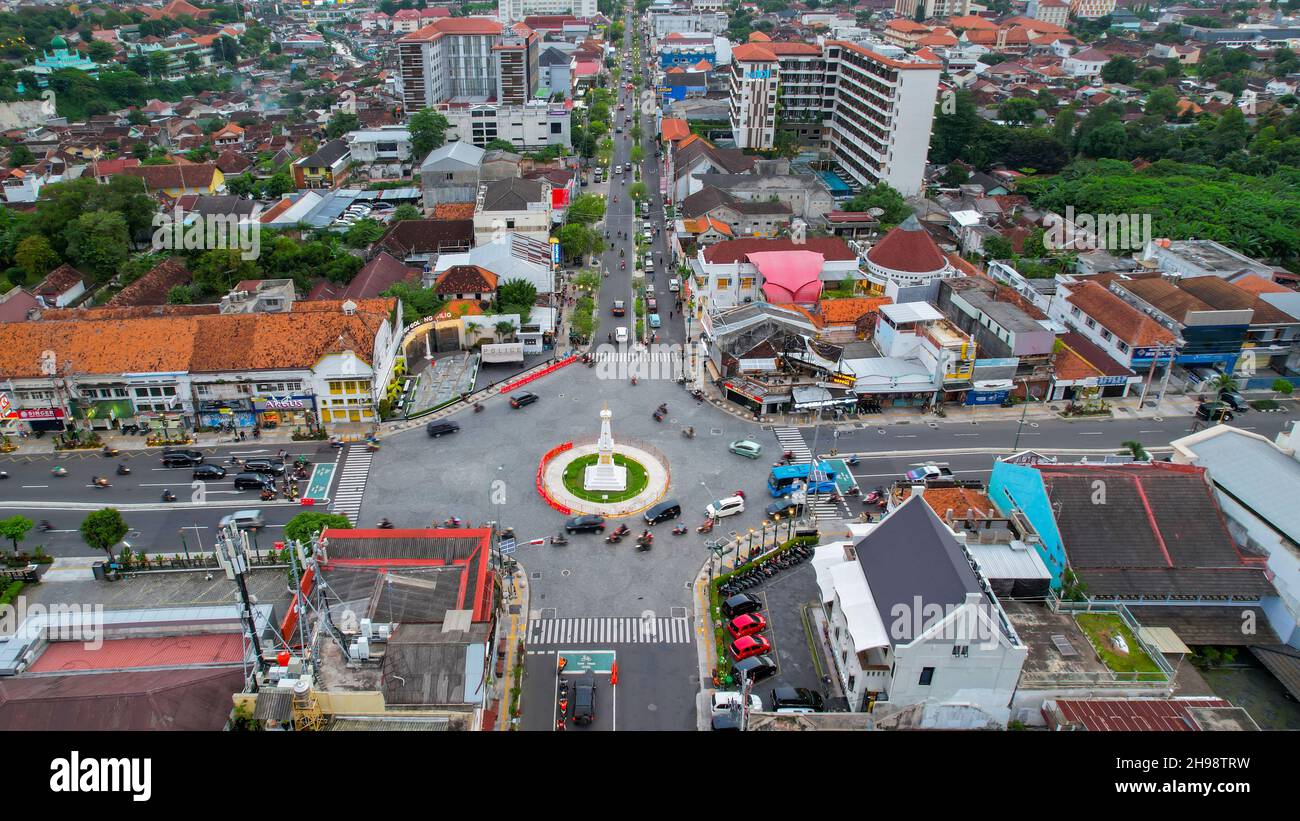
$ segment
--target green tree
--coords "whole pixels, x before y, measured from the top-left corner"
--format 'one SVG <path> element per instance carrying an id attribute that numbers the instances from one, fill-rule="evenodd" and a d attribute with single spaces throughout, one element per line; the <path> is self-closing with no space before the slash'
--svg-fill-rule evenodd
<path id="1" fill-rule="evenodd" d="M 629 187 L 628 191 L 629 195 L 633 200 L 638 202 L 647 196 L 647 188 L 645 182 L 636 182 Z"/>
<path id="2" fill-rule="evenodd" d="M 590 225 L 598 221 L 605 215 L 605 203 L 604 198 L 593 194 L 581 194 L 574 198 L 566 212 L 566 218 L 569 223 L 579 223 L 585 225 Z"/>
<path id="3" fill-rule="evenodd" d="M 497 297 L 498 310 L 502 313 L 518 313 L 525 317 L 531 312 L 531 308 L 535 305 L 537 296 L 537 289 L 532 283 L 526 280 L 515 278 L 506 281 L 498 286 Z"/>
<path id="4" fill-rule="evenodd" d="M 0 537 L 11 540 L 15 556 L 19 554 L 19 543 L 24 540 L 34 525 L 33 521 L 21 515 L 16 515 L 0 520 Z"/>
<path id="5" fill-rule="evenodd" d="M 33 153 L 26 145 L 18 144 L 10 151 L 9 165 L 14 168 L 27 165 L 34 163 L 36 159 Z"/>
<path id="6" fill-rule="evenodd" d="M 514 323 L 508 320 L 502 320 L 495 323 L 494 329 L 498 342 L 504 342 L 510 338 L 515 332 L 515 327 Z M 522 321 L 527 321 L 527 315 L 521 317 Z"/>
<path id="7" fill-rule="evenodd" d="M 395 208 L 390 222 L 397 222 L 407 220 L 417 220 L 422 219 L 423 215 L 419 208 L 410 204 L 404 203 Z"/>
<path id="8" fill-rule="evenodd" d="M 386 231 L 385 225 L 373 219 L 367 218 L 358 221 L 348 228 L 344 235 L 344 241 L 350 248 L 362 248 L 367 247 L 382 238 Z"/>
<path id="9" fill-rule="evenodd" d="M 498 138 L 490 141 L 484 146 L 485 150 L 490 151 L 497 150 L 511 152 L 515 152 L 515 147 L 513 143 L 507 140 Z"/>
<path id="10" fill-rule="evenodd" d="M 101 41 L 92 41 L 87 48 L 87 56 L 97 63 L 106 63 L 114 58 L 116 51 L 111 44 Z"/>
<path id="11" fill-rule="evenodd" d="M 202 252 L 190 265 L 190 269 L 194 275 L 193 286 L 202 292 L 214 296 L 227 293 L 237 282 L 247 279 L 255 279 L 260 275 L 257 266 L 252 260 L 242 259 L 239 249 L 225 249 L 217 248 Z"/>
<path id="12" fill-rule="evenodd" d="M 360 129 L 360 123 L 358 115 L 339 111 L 332 115 L 326 124 L 326 134 L 329 139 L 338 139 L 349 132 Z"/>
<path id="13" fill-rule="evenodd" d="M 284 537 L 287 542 L 300 542 L 307 548 L 309 556 L 314 547 L 314 540 L 316 535 L 327 529 L 353 529 L 350 521 L 345 515 L 320 512 L 310 511 L 300 513 L 292 517 L 284 526 Z"/>
<path id="14" fill-rule="evenodd" d="M 412 154 L 416 159 L 421 161 L 433 150 L 445 144 L 445 134 L 450 124 L 445 116 L 426 107 L 412 115 L 408 124 L 411 140 Z"/>
<path id="15" fill-rule="evenodd" d="M 986 237 L 982 242 L 982 253 L 986 260 L 999 260 L 1010 259 L 1015 255 L 1012 242 L 1000 235 Z"/>
<path id="16" fill-rule="evenodd" d="M 66 227 L 64 233 L 67 257 L 82 271 L 91 274 L 101 282 L 110 277 L 129 256 L 130 242 L 126 220 L 121 214 L 107 211 L 93 211 L 80 216 Z"/>
<path id="17" fill-rule="evenodd" d="M 1096 158 L 1123 158 L 1127 145 L 1127 134 L 1122 124 L 1118 122 L 1111 122 L 1090 131 L 1080 139 L 1079 149 L 1083 155 Z"/>
<path id="18" fill-rule="evenodd" d="M 398 282 L 381 293 L 382 296 L 400 299 L 403 310 L 402 324 L 408 325 L 428 316 L 433 316 L 443 309 L 445 303 L 432 288 L 426 289 L 410 282 Z"/>
<path id="19" fill-rule="evenodd" d="M 192 72 L 198 70 L 202 64 L 202 58 L 197 54 L 191 51 L 186 53 L 183 58 L 188 69 Z"/>
<path id="20" fill-rule="evenodd" d="M 1028 98 L 1012 97 L 1002 103 L 999 107 L 999 118 L 1014 125 L 1026 125 L 1034 122 L 1036 118 L 1036 113 L 1039 107 L 1036 101 Z"/>
<path id="21" fill-rule="evenodd" d="M 883 212 L 879 218 L 882 224 L 889 225 L 899 224 L 912 214 L 912 210 L 898 191 L 887 184 L 882 182 L 870 189 L 865 189 L 844 205 L 845 210 L 858 212 L 867 211 L 873 208 L 880 208 Z"/>
<path id="22" fill-rule="evenodd" d="M 1177 109 L 1178 97 L 1176 91 L 1168 86 L 1162 86 L 1153 90 L 1148 96 L 1144 110 L 1146 115 L 1167 118 L 1173 115 Z"/>
<path id="23" fill-rule="evenodd" d="M 936 105 L 930 155 L 932 163 L 945 164 L 956 159 L 968 159 L 967 153 L 981 127 L 981 121 L 971 94 L 966 89 L 950 93 L 943 93 Z"/>
<path id="24" fill-rule="evenodd" d="M 1115 55 L 1101 68 L 1101 75 L 1103 80 L 1108 83 L 1128 84 L 1132 82 L 1137 75 L 1137 67 L 1135 62 L 1129 57 L 1122 55 Z"/>
<path id="25" fill-rule="evenodd" d="M 80 526 L 80 534 L 84 542 L 92 548 L 104 551 L 111 562 L 114 558 L 112 550 L 126 535 L 130 530 L 117 508 L 108 507 L 91 513 L 85 518 Z"/>
<path id="26" fill-rule="evenodd" d="M 46 237 L 40 234 L 34 234 L 25 238 L 18 243 L 14 256 L 14 261 L 24 272 L 30 280 L 40 279 L 60 264 L 60 256 L 54 251 Z"/>

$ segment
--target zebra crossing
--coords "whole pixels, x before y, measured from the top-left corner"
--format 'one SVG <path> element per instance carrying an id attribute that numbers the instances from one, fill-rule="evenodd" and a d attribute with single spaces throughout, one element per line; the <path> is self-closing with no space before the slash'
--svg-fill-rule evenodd
<path id="1" fill-rule="evenodd" d="M 365 446 L 351 446 L 347 448 L 339 478 L 332 497 L 331 512 L 346 515 L 352 523 L 356 524 L 359 514 L 373 454 Z"/>
<path id="2" fill-rule="evenodd" d="M 812 451 L 808 446 L 801 430 L 795 427 L 776 427 L 774 432 L 783 452 L 788 451 L 792 453 L 794 463 L 811 463 L 813 459 Z M 827 495 L 813 496 L 810 506 L 812 511 L 819 520 L 847 518 L 849 514 L 846 506 L 831 501 Z"/>
<path id="3" fill-rule="evenodd" d="M 689 619 L 680 617 L 656 618 L 624 617 L 603 618 L 574 618 L 532 619 L 529 624 L 529 645 L 627 644 L 689 644 L 692 640 L 692 631 Z"/>
<path id="4" fill-rule="evenodd" d="M 812 462 L 812 453 L 807 444 L 800 429 L 793 427 L 777 427 L 774 431 L 783 452 L 790 451 L 793 455 L 795 463 Z"/>
<path id="5" fill-rule="evenodd" d="M 626 351 L 602 351 L 598 349 L 594 355 L 597 362 L 650 362 L 669 363 L 680 362 L 682 357 L 680 352 L 675 353 L 671 351 L 642 352 Z"/>

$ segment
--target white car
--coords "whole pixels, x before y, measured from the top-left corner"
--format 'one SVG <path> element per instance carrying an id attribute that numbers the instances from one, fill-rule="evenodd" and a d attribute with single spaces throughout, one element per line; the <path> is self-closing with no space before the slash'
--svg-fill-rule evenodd
<path id="1" fill-rule="evenodd" d="M 669 288 L 670 292 L 678 292 L 680 289 L 680 284 L 678 278 L 672 278 L 669 282 Z"/>
<path id="2" fill-rule="evenodd" d="M 717 519 L 741 513 L 745 510 L 744 498 L 740 496 L 732 496 L 710 503 L 706 508 L 705 514 L 710 518 Z"/>
<path id="3" fill-rule="evenodd" d="M 615 329 L 615 341 L 618 343 L 627 343 L 629 338 L 628 328 L 621 326 Z"/>
<path id="4" fill-rule="evenodd" d="M 715 715 L 728 712 L 733 704 L 738 704 L 741 699 L 741 693 L 734 691 L 715 691 L 711 697 L 711 712 Z M 762 712 L 762 704 L 759 695 L 751 693 L 749 697 L 749 709 L 754 712 Z"/>

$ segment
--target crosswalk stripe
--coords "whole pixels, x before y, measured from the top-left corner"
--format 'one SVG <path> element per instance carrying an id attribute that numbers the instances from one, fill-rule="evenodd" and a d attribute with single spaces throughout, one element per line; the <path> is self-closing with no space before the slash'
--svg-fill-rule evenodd
<path id="1" fill-rule="evenodd" d="M 594 618 L 535 619 L 530 621 L 527 633 L 532 643 L 538 645 L 567 644 L 689 644 L 694 640 L 688 619 L 679 617 L 656 617 L 648 620 L 637 617 L 606 617 Z"/>
<path id="2" fill-rule="evenodd" d="M 373 454 L 363 447 L 349 446 L 345 454 L 342 467 L 339 473 L 338 484 L 332 496 L 331 512 L 345 514 L 352 523 L 356 524 L 364 496 L 364 492 Z"/>

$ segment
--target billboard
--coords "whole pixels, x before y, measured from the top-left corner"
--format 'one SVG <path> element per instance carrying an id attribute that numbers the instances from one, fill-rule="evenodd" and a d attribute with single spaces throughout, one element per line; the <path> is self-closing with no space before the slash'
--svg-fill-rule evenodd
<path id="1" fill-rule="evenodd" d="M 524 343 L 519 342 L 511 343 L 485 344 L 481 346 L 482 363 L 499 363 L 520 362 L 524 361 Z"/>
<path id="2" fill-rule="evenodd" d="M 551 189 L 551 205 L 553 209 L 560 208 L 567 208 L 570 203 L 570 191 L 567 187 L 561 188 L 557 187 Z"/>

